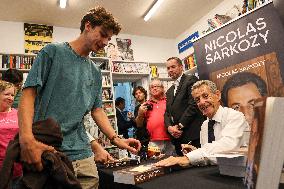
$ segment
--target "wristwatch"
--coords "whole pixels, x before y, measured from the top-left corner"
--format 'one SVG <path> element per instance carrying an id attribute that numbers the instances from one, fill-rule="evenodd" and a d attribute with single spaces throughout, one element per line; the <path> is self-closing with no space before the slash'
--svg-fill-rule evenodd
<path id="1" fill-rule="evenodd" d="M 121 136 L 120 136 L 116 134 L 109 139 L 111 144 L 114 145 L 115 145 L 114 142 L 115 139 L 117 138 L 122 139 Z"/>

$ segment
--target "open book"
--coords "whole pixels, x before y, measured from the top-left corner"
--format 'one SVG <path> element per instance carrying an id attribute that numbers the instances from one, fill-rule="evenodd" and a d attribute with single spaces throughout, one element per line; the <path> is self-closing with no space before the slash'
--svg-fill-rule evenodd
<path id="1" fill-rule="evenodd" d="M 284 152 L 283 148 L 284 144 L 284 97 L 268 97 L 260 99 L 255 102 L 255 114 L 253 124 L 251 130 L 250 141 L 248 155 L 248 159 L 246 171 L 245 182 L 247 188 L 250 189 L 275 189 L 279 187 L 280 178 L 283 166 L 284 156 Z"/>

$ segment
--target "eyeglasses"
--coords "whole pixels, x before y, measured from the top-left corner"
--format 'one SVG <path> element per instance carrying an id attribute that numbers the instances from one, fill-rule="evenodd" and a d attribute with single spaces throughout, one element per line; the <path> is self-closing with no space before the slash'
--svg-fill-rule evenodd
<path id="1" fill-rule="evenodd" d="M 159 85 L 154 85 L 150 86 L 150 88 L 161 88 L 163 86 Z"/>

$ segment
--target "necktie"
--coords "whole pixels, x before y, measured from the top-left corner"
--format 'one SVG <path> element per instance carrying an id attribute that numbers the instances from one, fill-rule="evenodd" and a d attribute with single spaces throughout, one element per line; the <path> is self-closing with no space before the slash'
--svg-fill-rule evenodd
<path id="1" fill-rule="evenodd" d="M 213 127 L 216 121 L 214 120 L 209 120 L 208 125 L 208 143 L 212 143 L 212 141 L 215 141 L 214 130 L 214 128 Z"/>

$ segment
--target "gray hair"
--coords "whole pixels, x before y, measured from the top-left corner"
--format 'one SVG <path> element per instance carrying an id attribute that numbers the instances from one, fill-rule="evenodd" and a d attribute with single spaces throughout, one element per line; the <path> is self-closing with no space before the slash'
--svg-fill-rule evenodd
<path id="1" fill-rule="evenodd" d="M 196 84 L 195 82 L 191 89 L 192 91 L 198 88 L 199 88 L 203 85 L 207 85 L 210 89 L 211 92 L 215 94 L 218 89 L 217 88 L 216 84 L 213 82 L 209 80 L 199 80 L 201 81 L 197 81 Z"/>
<path id="2" fill-rule="evenodd" d="M 164 88 L 163 82 L 159 79 L 157 78 L 153 78 L 150 83 L 150 86 L 148 87 L 151 87 L 152 83 L 155 81 L 159 82 L 162 88 L 163 87 Z"/>

